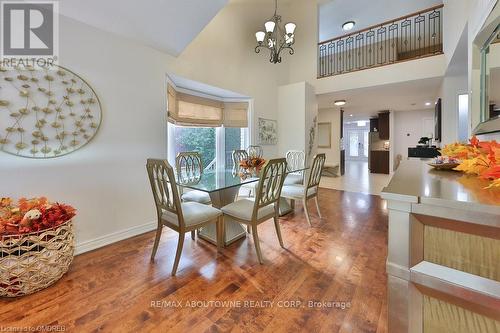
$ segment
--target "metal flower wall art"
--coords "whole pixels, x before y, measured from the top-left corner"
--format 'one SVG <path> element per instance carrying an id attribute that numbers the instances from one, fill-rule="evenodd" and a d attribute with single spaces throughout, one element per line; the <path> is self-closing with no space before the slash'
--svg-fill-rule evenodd
<path id="1" fill-rule="evenodd" d="M 0 150 L 19 156 L 35 158 L 48 158 L 61 156 L 72 152 L 82 147 L 94 137 L 101 123 L 101 105 L 94 90 L 81 77 L 62 67 L 55 66 L 50 69 L 35 69 L 31 67 L 19 67 L 15 69 L 9 69 L 0 68 Z"/>

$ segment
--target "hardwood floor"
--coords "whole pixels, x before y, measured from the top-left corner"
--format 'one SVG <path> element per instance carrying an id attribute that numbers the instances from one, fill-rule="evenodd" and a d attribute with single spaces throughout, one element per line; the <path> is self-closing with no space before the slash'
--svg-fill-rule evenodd
<path id="1" fill-rule="evenodd" d="M 155 233 L 147 233 L 77 257 L 69 273 L 55 285 L 39 293 L 18 299 L 0 299 L 0 328 L 56 326 L 67 332 L 336 332 L 386 332 L 387 318 L 385 260 L 387 253 L 387 213 L 379 196 L 322 189 L 319 196 L 323 219 L 317 217 L 313 203 L 310 207 L 313 228 L 308 227 L 302 208 L 298 203 L 295 213 L 280 219 L 286 251 L 279 246 L 272 219 L 258 227 L 265 264 L 259 265 L 251 237 L 233 244 L 218 254 L 215 247 L 198 238 L 194 241 L 187 235 L 176 278 L 170 276 L 178 234 L 168 230 L 164 231 L 155 262 L 149 262 Z M 261 304 L 249 304 L 244 301 L 255 301 Z"/>

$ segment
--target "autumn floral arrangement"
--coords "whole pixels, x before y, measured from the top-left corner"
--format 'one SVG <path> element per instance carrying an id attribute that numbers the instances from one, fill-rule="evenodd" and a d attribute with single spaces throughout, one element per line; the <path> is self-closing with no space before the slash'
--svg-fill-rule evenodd
<path id="1" fill-rule="evenodd" d="M 243 170 L 240 174 L 241 177 L 245 177 L 249 174 L 255 175 L 258 174 L 266 162 L 266 160 L 260 157 L 248 157 L 250 158 L 240 161 L 240 170 Z"/>
<path id="2" fill-rule="evenodd" d="M 0 198 L 0 297 L 17 297 L 33 293 L 49 286 L 59 280 L 68 270 L 73 260 L 74 254 L 74 237 L 72 219 L 75 215 L 76 210 L 69 205 L 51 202 L 44 197 L 30 199 L 22 198 L 16 201 L 9 198 Z"/>
<path id="3" fill-rule="evenodd" d="M 28 233 L 37 232 L 56 227 L 68 221 L 75 216 L 76 209 L 69 205 L 50 202 L 44 197 L 30 199 L 22 198 L 15 202 L 10 198 L 0 198 L 0 236 L 13 235 L 18 235 Z"/>
<path id="4" fill-rule="evenodd" d="M 453 170 L 461 171 L 465 173 L 465 174 L 474 175 L 489 181 L 489 185 L 485 188 L 500 190 L 500 144 L 495 141 L 481 141 L 474 137 L 473 136 L 469 144 L 455 143 L 447 145 L 441 150 L 441 154 L 446 157 L 457 161 L 460 164 Z"/>

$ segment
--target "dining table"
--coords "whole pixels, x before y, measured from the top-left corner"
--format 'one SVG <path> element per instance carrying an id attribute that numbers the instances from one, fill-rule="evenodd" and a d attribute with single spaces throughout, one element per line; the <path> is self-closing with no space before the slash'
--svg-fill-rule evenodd
<path id="1" fill-rule="evenodd" d="M 190 179 L 185 180 L 181 179 L 177 179 L 178 186 L 184 189 L 201 191 L 209 194 L 212 206 L 219 209 L 235 201 L 238 197 L 239 191 L 241 186 L 254 183 L 256 185 L 260 178 L 259 174 L 252 176 L 241 176 L 239 172 L 236 172 L 232 169 L 216 169 L 205 171 L 194 181 Z M 224 216 L 223 239 L 223 245 L 227 246 L 238 240 L 246 237 L 246 229 L 238 222 L 227 216 Z M 207 241 L 215 245 L 217 244 L 217 236 L 215 224 L 209 224 L 198 230 L 198 236 L 202 239 Z M 280 198 L 280 216 L 290 213 L 293 209 L 293 203 L 288 201 L 284 198 Z M 305 172 L 309 167 L 306 167 L 295 170 L 287 170 L 287 174 L 301 172 Z"/>

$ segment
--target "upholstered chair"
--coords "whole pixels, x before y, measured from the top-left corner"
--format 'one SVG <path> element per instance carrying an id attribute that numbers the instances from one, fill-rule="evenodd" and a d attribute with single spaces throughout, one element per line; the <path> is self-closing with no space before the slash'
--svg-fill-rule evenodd
<path id="1" fill-rule="evenodd" d="M 165 226 L 179 233 L 178 245 L 171 275 L 175 276 L 179 262 L 186 233 L 189 232 L 193 233 L 197 229 L 210 223 L 216 223 L 218 250 L 222 245 L 222 212 L 213 207 L 195 202 L 185 202 L 181 203 L 172 167 L 164 160 L 152 159 L 148 159 L 146 167 L 151 185 L 157 212 L 158 225 L 152 253 L 151 260 L 153 261 L 157 251 L 163 227 Z"/>
<path id="2" fill-rule="evenodd" d="M 262 158 L 263 156 L 263 150 L 262 146 L 254 145 L 249 145 L 247 149 L 248 155 L 251 157 L 257 157 Z"/>
<path id="3" fill-rule="evenodd" d="M 189 183 L 193 184 L 199 182 L 203 171 L 203 167 L 201 157 L 198 152 L 180 152 L 176 157 L 176 169 L 178 182 L 183 183 Z M 185 191 L 180 188 L 182 201 L 187 202 L 196 202 L 204 204 L 211 204 L 211 199 L 208 193 L 197 190 L 193 190 Z"/>
<path id="4" fill-rule="evenodd" d="M 259 262 L 263 265 L 263 259 L 260 247 L 257 226 L 273 217 L 277 236 L 280 244 L 284 249 L 279 223 L 279 201 L 281 192 L 286 174 L 286 158 L 270 160 L 265 166 L 258 183 L 256 193 L 254 200 L 244 199 L 234 202 L 221 208 L 225 216 L 229 216 L 233 219 L 241 223 L 251 227 L 255 246 Z"/>
<path id="5" fill-rule="evenodd" d="M 319 217 L 322 218 L 318 201 L 318 193 L 319 185 L 324 165 L 326 158 L 325 154 L 318 154 L 314 157 L 307 181 L 304 185 L 294 184 L 282 186 L 283 188 L 281 196 L 288 199 L 292 200 L 292 204 L 296 200 L 302 200 L 307 221 L 311 227 L 311 223 L 307 203 L 309 199 L 314 199 Z"/>
<path id="6" fill-rule="evenodd" d="M 305 155 L 304 151 L 294 150 L 288 150 L 285 156 L 287 161 L 287 165 L 289 173 L 285 179 L 284 185 L 303 184 L 304 178 L 304 171 L 295 171 L 297 170 L 305 168 Z"/>

